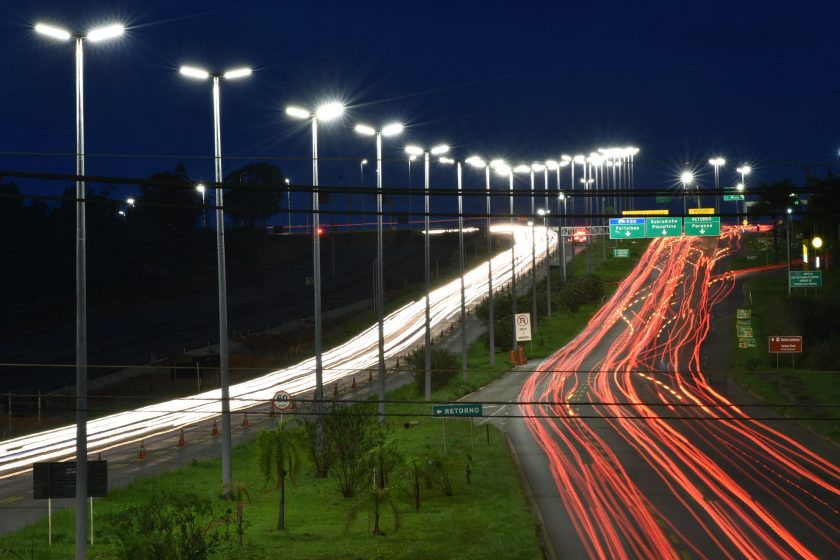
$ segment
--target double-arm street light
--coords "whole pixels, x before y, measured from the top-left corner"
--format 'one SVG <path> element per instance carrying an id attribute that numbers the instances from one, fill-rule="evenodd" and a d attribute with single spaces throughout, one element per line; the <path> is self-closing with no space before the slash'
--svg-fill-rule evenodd
<path id="1" fill-rule="evenodd" d="M 691 171 L 685 170 L 680 176 L 680 180 L 683 185 L 683 197 L 684 215 L 688 214 L 687 213 L 687 204 L 686 199 L 687 195 L 687 188 L 693 183 L 694 179 L 694 175 Z M 699 200 L 698 202 L 698 208 L 699 206 Z"/>
<path id="2" fill-rule="evenodd" d="M 719 203 L 720 197 L 718 192 L 720 187 L 719 180 L 719 173 L 720 167 L 725 166 L 725 159 L 721 157 L 717 157 L 709 159 L 709 164 L 713 166 L 714 170 L 715 190 L 714 201 L 715 199 L 715 212 L 719 214 Z"/>
<path id="3" fill-rule="evenodd" d="M 490 166 L 485 160 L 478 156 L 467 157 L 466 162 L 472 166 L 484 170 L 486 195 L 486 245 L 488 272 L 488 329 L 489 351 L 489 363 L 491 367 L 495 365 L 494 310 L 493 294 L 492 249 L 491 226 L 491 197 L 490 174 Z"/>
<path id="4" fill-rule="evenodd" d="M 86 228 L 85 201 L 86 197 L 84 135 L 84 41 L 98 42 L 117 37 L 124 33 L 124 25 L 112 24 L 93 29 L 84 34 L 43 23 L 37 23 L 34 28 L 37 33 L 62 42 L 74 40 L 75 49 L 76 176 L 76 291 L 76 456 L 77 460 L 76 479 L 76 558 L 85 558 L 87 550 L 87 365 L 86 267 Z"/>
<path id="5" fill-rule="evenodd" d="M 499 159 L 491 161 L 490 166 L 500 175 L 508 177 L 509 183 L 510 227 L 511 249 L 511 290 L 512 318 L 513 350 L 516 350 L 516 326 L 517 304 L 516 269 L 516 262 L 515 247 L 516 243 L 514 227 L 514 172 L 512 168 L 502 160 Z"/>
<path id="6" fill-rule="evenodd" d="M 382 194 L 382 137 L 389 137 L 399 135 L 403 130 L 403 125 L 399 123 L 391 123 L 378 130 L 366 124 L 357 124 L 354 130 L 358 133 L 365 136 L 374 136 L 376 141 L 377 183 L 376 193 L 377 213 L 377 235 L 376 286 L 376 305 L 378 317 L 378 367 L 379 383 L 378 387 L 379 409 L 379 421 L 384 424 L 385 416 L 385 362 L 384 329 L 384 270 L 383 266 L 384 256 L 383 239 Z"/>
<path id="7" fill-rule="evenodd" d="M 312 193 L 313 223 L 312 232 L 313 254 L 315 351 L 315 391 L 314 395 L 315 405 L 319 413 L 323 412 L 321 402 L 324 397 L 322 351 L 322 312 L 321 289 L 320 234 L 318 159 L 318 123 L 338 119 L 344 112 L 344 105 L 339 102 L 330 102 L 322 105 L 313 110 L 297 106 L 288 106 L 285 111 L 288 116 L 297 119 L 310 120 L 311 124 L 312 148 Z"/>
<path id="8" fill-rule="evenodd" d="M 212 73 L 206 70 L 190 66 L 181 66 L 180 73 L 185 76 L 201 80 L 212 78 L 212 91 L 214 134 L 215 203 L 216 209 L 219 328 L 220 335 L 219 348 L 222 419 L 222 478 L 224 486 L 229 489 L 232 479 L 232 453 L 229 390 L 230 383 L 229 368 L 229 349 L 227 311 L 226 277 L 224 229 L 223 193 L 222 184 L 223 180 L 221 146 L 220 119 L 220 79 L 232 80 L 247 77 L 253 72 L 248 67 L 238 68 L 221 73 Z"/>
<path id="9" fill-rule="evenodd" d="M 424 339 L 425 377 L 424 381 L 425 397 L 427 401 L 431 401 L 431 335 L 430 312 L 430 201 L 429 178 L 430 155 L 441 155 L 449 151 L 449 145 L 440 145 L 427 149 L 414 145 L 405 146 L 406 154 L 424 157 L 424 273 L 425 295 L 425 334 Z"/>
<path id="10" fill-rule="evenodd" d="M 460 305 L 461 354 L 463 382 L 467 383 L 467 344 L 466 321 L 465 289 L 464 278 L 465 271 L 464 254 L 464 241 L 463 230 L 464 226 L 463 211 L 462 178 L 462 163 L 451 158 L 445 157 L 440 157 L 439 162 L 446 164 L 455 164 L 457 172 L 457 184 L 458 200 L 457 204 L 458 216 L 459 256 L 460 292 L 461 292 Z"/>

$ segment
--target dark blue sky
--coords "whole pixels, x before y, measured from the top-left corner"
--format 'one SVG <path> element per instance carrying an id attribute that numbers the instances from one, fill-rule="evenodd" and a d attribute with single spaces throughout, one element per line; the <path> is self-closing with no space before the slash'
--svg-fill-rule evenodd
<path id="1" fill-rule="evenodd" d="M 176 68 L 185 63 L 221 69 L 247 64 L 256 70 L 251 79 L 222 85 L 222 130 L 226 172 L 244 164 L 231 156 L 308 158 L 309 130 L 283 116 L 282 106 L 340 96 L 351 108 L 343 126 L 321 131 L 320 155 L 353 159 L 344 165 L 325 163 L 321 183 L 358 184 L 358 158 L 373 156 L 372 143 L 351 132 L 354 122 L 384 123 L 398 117 L 411 127 L 406 136 L 386 149 L 386 157 L 402 157 L 401 148 L 409 140 L 427 143 L 447 141 L 462 155 L 477 153 L 527 162 L 614 144 L 639 146 L 637 185 L 670 186 L 684 161 L 701 165 L 718 153 L 729 159 L 722 183 L 733 177 L 736 165 L 745 160 L 755 167 L 754 179 L 802 178 L 801 162 L 836 162 L 840 139 L 840 81 L 838 70 L 840 3 L 828 1 L 775 2 L 711 1 L 536 2 L 486 1 L 241 2 L 119 0 L 108 2 L 54 0 L 6 3 L 0 9 L 3 86 L 0 90 L 0 152 L 73 152 L 74 138 L 72 45 L 51 42 L 31 32 L 36 20 L 82 30 L 116 19 L 129 26 L 124 39 L 86 46 L 86 150 L 91 154 L 156 154 L 175 158 L 89 157 L 87 173 L 144 177 L 183 160 L 194 177 L 212 177 L 211 161 L 188 157 L 212 155 L 210 86 L 179 77 Z M 0 168 L 73 172 L 73 158 L 0 155 Z M 293 180 L 309 181 L 308 162 L 291 160 L 278 162 Z M 404 167 L 385 170 L 399 186 L 407 183 Z M 712 182 L 709 165 L 702 165 L 705 183 Z"/>

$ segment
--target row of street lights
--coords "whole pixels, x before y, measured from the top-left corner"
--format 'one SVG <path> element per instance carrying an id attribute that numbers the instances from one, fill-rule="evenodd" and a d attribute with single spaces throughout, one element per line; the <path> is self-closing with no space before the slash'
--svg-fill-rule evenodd
<path id="1" fill-rule="evenodd" d="M 719 213 L 720 209 L 719 202 L 720 198 L 719 194 L 720 188 L 720 168 L 726 165 L 726 161 L 722 156 L 709 159 L 708 163 L 713 167 L 714 171 L 715 193 L 714 197 L 715 205 L 715 214 Z M 683 186 L 683 196 L 684 214 L 687 213 L 686 203 L 687 191 L 688 187 L 695 183 L 695 173 L 689 169 L 685 169 L 680 176 L 680 181 Z M 745 164 L 736 168 L 736 172 L 740 175 L 740 182 L 736 184 L 736 193 L 742 196 L 746 188 L 746 176 L 751 173 L 752 169 L 749 165 Z M 699 184 L 696 189 L 697 201 L 697 207 L 700 208 L 700 201 Z M 742 201 L 741 208 L 741 213 L 745 209 Z M 738 206 L 736 200 L 736 213 Z"/>

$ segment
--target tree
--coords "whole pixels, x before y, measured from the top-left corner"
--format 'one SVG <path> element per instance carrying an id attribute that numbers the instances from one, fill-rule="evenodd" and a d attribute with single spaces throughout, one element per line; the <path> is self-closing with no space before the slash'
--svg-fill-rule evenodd
<path id="1" fill-rule="evenodd" d="M 224 182 L 231 185 L 230 189 L 225 195 L 225 208 L 235 222 L 245 228 L 253 229 L 258 221 L 264 223 L 268 218 L 282 209 L 283 196 L 286 179 L 281 169 L 276 166 L 263 162 L 248 165 L 232 172 L 225 178 Z"/>
<path id="2" fill-rule="evenodd" d="M 773 226 L 773 239 L 774 253 L 778 260 L 778 229 L 776 226 L 780 217 L 786 215 L 786 208 L 791 205 L 793 201 L 791 195 L 796 187 L 789 179 L 769 183 L 759 182 L 755 189 L 760 200 L 750 208 L 750 215 L 755 219 L 770 216 Z"/>
<path id="3" fill-rule="evenodd" d="M 153 230 L 153 232 L 169 239 L 174 235 L 182 234 L 194 228 L 202 211 L 201 199 L 196 190 L 196 186 L 189 178 L 184 165 L 180 162 L 173 171 L 163 171 L 152 174 L 148 179 L 154 183 L 142 186 L 137 205 L 129 214 L 128 221 L 133 224 L 139 222 Z"/>
<path id="4" fill-rule="evenodd" d="M 287 474 L 291 481 L 295 483 L 299 459 L 300 431 L 287 428 L 286 423 L 277 423 L 275 430 L 261 430 L 257 435 L 255 440 L 258 454 L 258 464 L 267 484 L 273 476 L 276 476 L 279 493 L 279 506 L 277 530 L 285 530 L 285 481 Z"/>
<path id="5" fill-rule="evenodd" d="M 371 460 L 370 451 L 378 442 L 378 425 L 374 409 L 369 405 L 348 406 L 344 405 L 337 405 L 324 416 L 324 433 L 325 443 L 334 457 L 332 473 L 338 483 L 339 490 L 344 497 L 353 497 L 370 472 Z"/>
<path id="6" fill-rule="evenodd" d="M 239 547 L 243 547 L 244 525 L 244 502 L 251 499 L 249 487 L 244 482 L 238 481 L 231 481 L 223 485 L 222 492 L 225 499 L 236 504 L 236 527 Z"/>

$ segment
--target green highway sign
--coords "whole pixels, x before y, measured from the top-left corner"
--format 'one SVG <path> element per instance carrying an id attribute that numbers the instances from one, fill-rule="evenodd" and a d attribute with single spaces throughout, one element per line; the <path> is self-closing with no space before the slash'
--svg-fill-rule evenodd
<path id="1" fill-rule="evenodd" d="M 639 239 L 645 237 L 645 217 L 630 217 L 626 218 L 609 218 L 610 239 Z"/>
<path id="2" fill-rule="evenodd" d="M 433 405 L 433 417 L 481 417 L 483 414 L 483 403 L 463 403 L 465 404 L 443 405 Z"/>
<path id="3" fill-rule="evenodd" d="M 749 309 L 737 309 L 736 312 L 736 318 L 739 319 L 750 319 L 751 317 L 751 310 Z"/>
<path id="4" fill-rule="evenodd" d="M 739 338 L 738 344 L 740 348 L 755 348 L 756 346 L 755 339 L 751 337 L 747 337 L 743 338 Z"/>
<path id="5" fill-rule="evenodd" d="M 822 271 L 818 270 L 813 271 L 791 271 L 789 278 L 790 286 L 791 288 L 808 287 L 822 287 Z"/>
<path id="6" fill-rule="evenodd" d="M 688 236 L 720 236 L 720 216 L 694 216 L 685 218 L 685 234 Z"/>
<path id="7" fill-rule="evenodd" d="M 669 196 L 657 196 L 655 200 L 657 204 L 658 203 L 670 203 L 671 201 L 671 197 Z"/>
<path id="8" fill-rule="evenodd" d="M 743 194 L 726 194 L 722 197 L 724 201 L 742 201 L 745 199 Z"/>
<path id="9" fill-rule="evenodd" d="M 615 248 L 613 250 L 613 256 L 616 258 L 629 258 L 629 249 L 625 249 Z"/>
<path id="10" fill-rule="evenodd" d="M 646 224 L 646 237 L 652 238 L 680 236 L 682 233 L 682 227 L 683 219 L 680 217 L 648 217 Z"/>
<path id="11" fill-rule="evenodd" d="M 737 334 L 738 338 L 753 337 L 753 329 L 750 327 L 736 327 L 737 330 Z"/>

